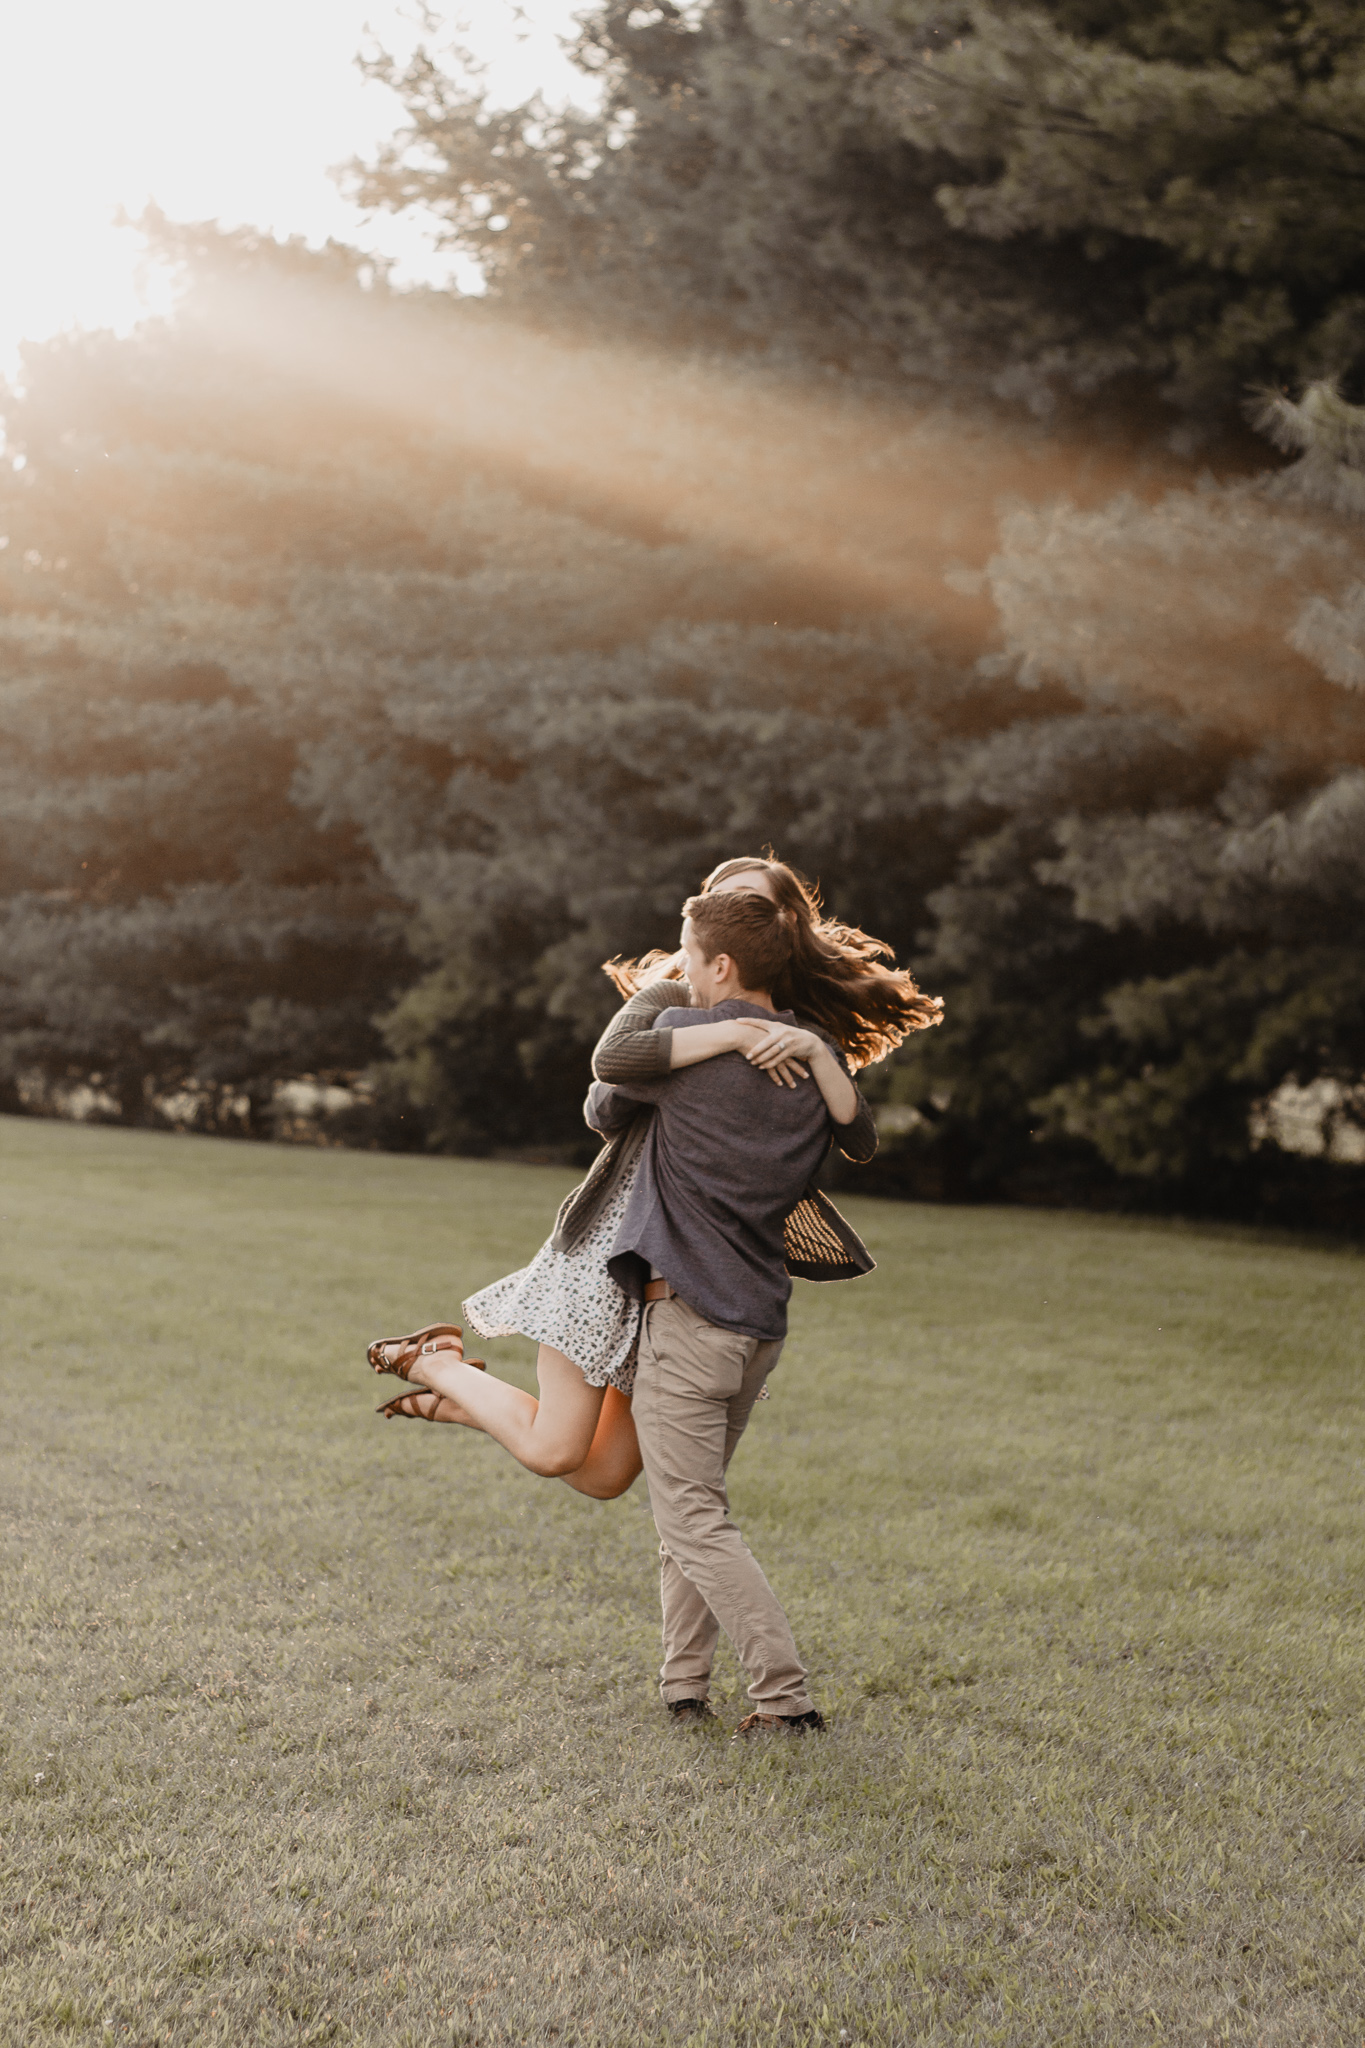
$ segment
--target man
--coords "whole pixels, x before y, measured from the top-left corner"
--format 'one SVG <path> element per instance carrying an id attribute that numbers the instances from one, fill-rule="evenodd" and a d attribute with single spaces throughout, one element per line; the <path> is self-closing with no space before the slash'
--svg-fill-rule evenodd
<path id="1" fill-rule="evenodd" d="M 663 1011 L 656 1029 L 734 1024 L 735 1050 L 697 1065 L 679 1063 L 665 1075 L 615 1086 L 594 1082 L 585 1107 L 588 1123 L 607 1136 L 634 1117 L 641 1102 L 656 1108 L 634 1186 L 608 1265 L 621 1287 L 644 1302 L 633 1412 L 661 1546 L 664 1653 L 660 1691 L 676 1723 L 707 1720 L 711 1665 L 720 1627 L 724 1628 L 750 1678 L 751 1711 L 738 1735 L 822 1729 L 787 1617 L 728 1512 L 725 1470 L 785 1340 L 790 1284 L 784 1260 L 783 1224 L 827 1152 L 832 1125 L 853 1122 L 859 1098 L 839 1052 L 774 1007 L 771 994 L 793 943 L 790 914 L 754 891 L 694 896 L 685 906 L 682 945 L 695 1008 Z M 778 1090 L 744 1052 L 773 1042 L 773 1031 L 788 1056 L 806 1062 L 810 1077 Z M 765 1039 L 750 1019 L 773 1028 Z"/>

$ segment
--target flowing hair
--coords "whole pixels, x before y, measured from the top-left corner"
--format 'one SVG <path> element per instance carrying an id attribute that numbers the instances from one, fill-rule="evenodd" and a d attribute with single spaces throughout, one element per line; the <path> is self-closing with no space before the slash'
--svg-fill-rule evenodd
<path id="1" fill-rule="evenodd" d="M 883 964 L 894 959 L 892 947 L 860 930 L 823 915 L 818 889 L 785 863 L 770 856 L 730 858 L 713 869 L 702 884 L 702 895 L 731 877 L 744 873 L 762 873 L 779 907 L 790 914 L 795 926 L 790 960 L 770 992 L 776 1005 L 816 1024 L 841 1047 L 854 1070 L 880 1060 L 911 1033 L 942 1023 L 943 999 L 922 995 L 909 971 Z M 670 978 L 682 978 L 682 970 L 659 948 L 633 960 L 611 960 L 603 968 L 626 999 L 664 972 Z"/>

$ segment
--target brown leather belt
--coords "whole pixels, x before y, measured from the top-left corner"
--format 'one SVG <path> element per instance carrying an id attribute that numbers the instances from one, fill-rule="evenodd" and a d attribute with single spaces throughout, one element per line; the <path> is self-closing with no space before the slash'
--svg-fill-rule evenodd
<path id="1" fill-rule="evenodd" d="M 644 1297 L 646 1303 L 670 1299 L 675 1296 L 676 1291 L 666 1279 L 660 1278 L 648 1282 L 645 1288 Z"/>

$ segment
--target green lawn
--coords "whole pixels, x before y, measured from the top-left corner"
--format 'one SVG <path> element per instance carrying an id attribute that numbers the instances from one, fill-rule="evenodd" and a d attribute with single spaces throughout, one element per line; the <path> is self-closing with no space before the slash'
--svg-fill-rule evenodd
<path id="1" fill-rule="evenodd" d="M 1365 1261 L 1246 1232 L 1048 1214 L 848 1203 L 881 1268 L 856 1285 L 797 1289 L 793 1339 L 734 1471 L 735 1509 L 788 1606 L 831 1725 L 826 1739 L 754 1749 L 661 1726 L 653 1536 L 642 1485 L 620 1503 L 589 1503 L 462 1431 L 379 1422 L 365 1340 L 437 1316 L 534 1249 L 569 1178 L 552 1169 L 290 1149 L 0 1120 L 6 1590 L 0 2040 L 159 2043 L 962 2044 L 1349 2043 L 1365 2036 L 1365 1786 L 1361 1739 Z M 723 1664 L 726 1720 L 743 1712 L 739 1673 Z"/>

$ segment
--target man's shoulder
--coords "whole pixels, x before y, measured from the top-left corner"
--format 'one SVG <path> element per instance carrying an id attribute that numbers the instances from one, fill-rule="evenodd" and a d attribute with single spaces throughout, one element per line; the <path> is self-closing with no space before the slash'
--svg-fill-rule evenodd
<path id="1" fill-rule="evenodd" d="M 653 1028 L 681 1028 L 726 1022 L 740 1016 L 753 1016 L 757 1018 L 774 1018 L 778 1021 L 791 1021 L 787 1013 L 766 1012 L 760 1007 L 735 1000 L 725 1002 L 710 1008 L 683 1006 L 665 1009 L 653 1021 Z"/>
<path id="2" fill-rule="evenodd" d="M 678 1009 L 667 1012 L 657 1020 L 660 1024 L 667 1022 L 673 1025 L 702 1025 L 725 1022 L 743 1017 L 766 1023 L 795 1025 L 797 1020 L 791 1011 L 773 1009 L 738 999 L 730 999 L 710 1008 L 694 1008 Z"/>

